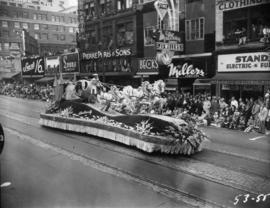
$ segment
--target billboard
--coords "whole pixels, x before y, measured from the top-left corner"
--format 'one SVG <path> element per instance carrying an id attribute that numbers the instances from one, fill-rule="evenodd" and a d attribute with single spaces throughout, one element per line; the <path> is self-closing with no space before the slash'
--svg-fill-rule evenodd
<path id="1" fill-rule="evenodd" d="M 44 65 L 44 61 L 43 57 L 25 57 L 27 58 L 22 58 L 21 62 L 22 72 L 22 76 L 25 77 L 40 77 L 44 76 L 45 72 Z"/>
<path id="2" fill-rule="evenodd" d="M 60 73 L 59 69 L 60 65 L 60 57 L 58 56 L 54 56 L 50 57 L 46 57 L 45 60 L 45 75 L 52 76 Z"/>
<path id="3" fill-rule="evenodd" d="M 61 65 L 61 72 L 64 73 L 79 73 L 79 54 L 77 53 L 69 53 L 71 54 L 67 54 L 61 55 L 61 59 L 60 63 L 61 61 L 60 67 Z"/>

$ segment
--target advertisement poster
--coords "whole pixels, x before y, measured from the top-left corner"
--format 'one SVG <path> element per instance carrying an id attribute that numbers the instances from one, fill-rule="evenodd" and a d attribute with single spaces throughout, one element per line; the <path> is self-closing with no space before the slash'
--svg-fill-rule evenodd
<path id="1" fill-rule="evenodd" d="M 249 53 L 233 54 L 219 55 L 218 58 L 218 72 L 247 72 L 270 71 L 270 53 L 268 52 L 259 52 L 255 53 Z"/>
<path id="2" fill-rule="evenodd" d="M 68 54 L 65 54 L 61 56 L 61 69 L 62 73 L 79 73 L 79 58 L 78 53 L 72 53 Z"/>
<path id="3" fill-rule="evenodd" d="M 59 74 L 60 59 L 59 56 L 55 56 L 51 57 L 46 57 L 45 62 L 45 75 L 51 76 L 49 75 L 53 76 L 57 74 Z"/>
<path id="4" fill-rule="evenodd" d="M 44 61 L 43 57 L 35 57 L 31 58 L 27 57 L 28 58 L 22 58 L 21 64 L 22 70 L 22 76 L 25 77 L 40 77 L 44 76 L 45 72 L 44 67 Z"/>
<path id="5" fill-rule="evenodd" d="M 151 75 L 149 74 L 153 75 L 157 75 L 159 73 L 158 68 L 159 70 L 159 66 L 155 58 L 140 58 L 142 59 L 138 59 L 138 63 L 139 65 L 137 73 L 137 75 L 142 75 L 146 74 Z"/>

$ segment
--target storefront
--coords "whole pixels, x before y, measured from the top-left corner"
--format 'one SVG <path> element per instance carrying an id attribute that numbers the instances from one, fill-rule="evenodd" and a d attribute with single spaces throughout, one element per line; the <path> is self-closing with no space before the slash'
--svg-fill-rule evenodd
<path id="1" fill-rule="evenodd" d="M 135 59 L 131 48 L 123 48 L 119 49 L 104 51 L 86 52 L 82 52 L 80 58 L 81 62 L 81 66 L 80 75 L 83 76 L 90 76 L 94 74 L 98 74 L 104 82 L 109 82 L 113 83 L 118 82 L 118 84 L 124 84 L 125 81 L 133 75 L 133 67 L 137 60 Z M 118 77 L 121 76 L 121 78 Z"/>
<path id="2" fill-rule="evenodd" d="M 197 79 L 201 79 L 203 80 L 209 78 L 211 74 L 211 70 L 213 66 L 212 55 L 212 53 L 202 53 L 204 54 L 184 55 L 174 56 L 172 63 L 168 65 L 168 73 L 167 77 L 170 79 L 174 78 L 178 79 L 178 90 L 186 92 L 186 91 L 190 92 L 194 92 L 194 84 Z M 205 92 L 210 93 L 211 91 L 211 84 L 208 79 L 207 82 L 205 81 L 200 82 L 200 85 L 201 86 L 195 84 L 195 88 L 199 91 L 196 92 L 200 92 L 204 93 Z M 200 86 L 197 89 L 196 86 Z"/>
<path id="3" fill-rule="evenodd" d="M 219 54 L 217 57 L 217 72 L 216 76 L 212 79 L 212 83 L 216 85 L 216 95 L 224 97 L 228 99 L 233 96 L 237 98 L 251 98 L 249 97 L 257 98 L 264 95 L 265 91 L 270 87 L 270 52 L 255 52 L 253 53 L 248 53 L 226 54 Z"/>

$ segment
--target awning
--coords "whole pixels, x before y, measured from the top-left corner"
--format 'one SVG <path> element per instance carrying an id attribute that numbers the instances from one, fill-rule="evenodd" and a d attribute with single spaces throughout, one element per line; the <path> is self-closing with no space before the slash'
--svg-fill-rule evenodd
<path id="1" fill-rule="evenodd" d="M 53 77 L 44 77 L 36 81 L 38 83 L 46 83 L 54 81 L 55 78 Z"/>
<path id="2" fill-rule="evenodd" d="M 215 84 L 228 84 L 247 85 L 270 85 L 270 73 L 262 73 L 256 72 L 258 73 L 217 73 L 212 79 L 212 83 Z"/>
<path id="3" fill-rule="evenodd" d="M 3 79 L 11 79 L 16 76 L 20 74 L 22 72 L 17 72 L 13 73 L 11 72 L 7 72 L 5 73 L 0 73 L 0 80 Z"/>
<path id="4" fill-rule="evenodd" d="M 193 84 L 193 86 L 211 86 L 211 81 L 213 80 L 209 79 L 196 79 Z"/>

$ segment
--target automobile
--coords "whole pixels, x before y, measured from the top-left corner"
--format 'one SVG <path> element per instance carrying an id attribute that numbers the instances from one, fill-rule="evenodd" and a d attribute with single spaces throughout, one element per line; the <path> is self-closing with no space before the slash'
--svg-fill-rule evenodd
<path id="1" fill-rule="evenodd" d="M 4 146 L 5 138 L 3 127 L 2 126 L 0 122 L 0 153 L 1 155 Z"/>

